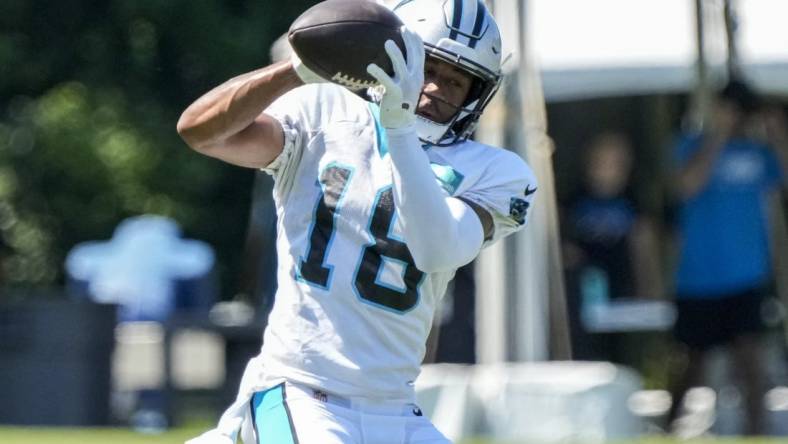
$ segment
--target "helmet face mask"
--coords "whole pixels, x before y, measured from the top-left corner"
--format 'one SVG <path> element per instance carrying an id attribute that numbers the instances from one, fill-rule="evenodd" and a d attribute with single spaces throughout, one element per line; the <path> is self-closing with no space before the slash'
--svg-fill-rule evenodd
<path id="1" fill-rule="evenodd" d="M 424 142 L 440 146 L 445 146 L 466 140 L 473 132 L 484 109 L 497 91 L 501 81 L 500 60 L 501 45 L 499 31 L 492 16 L 480 0 L 404 0 L 392 9 L 408 27 L 420 35 L 424 42 L 426 56 L 445 62 L 471 75 L 474 81 L 465 103 L 457 109 L 455 115 L 445 123 L 435 122 L 424 116 L 418 116 L 416 123 L 418 135 Z M 440 101 L 440 98 L 427 94 L 430 99 Z"/>
<path id="2" fill-rule="evenodd" d="M 478 99 L 485 95 L 490 98 L 492 94 L 482 88 L 486 85 L 478 79 L 474 79 L 474 83 L 462 105 L 452 104 L 440 97 L 430 94 L 423 90 L 420 97 L 419 102 L 426 96 L 433 102 L 439 103 L 441 107 L 454 110 L 449 119 L 443 122 L 432 121 L 429 116 L 423 115 L 417 112 L 416 128 L 420 138 L 425 142 L 438 146 L 448 146 L 467 139 L 473 132 L 484 108 L 483 102 Z"/>

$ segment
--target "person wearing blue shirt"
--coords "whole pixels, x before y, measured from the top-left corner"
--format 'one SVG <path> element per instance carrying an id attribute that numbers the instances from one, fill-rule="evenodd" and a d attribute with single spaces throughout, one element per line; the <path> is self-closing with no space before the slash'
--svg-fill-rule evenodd
<path id="1" fill-rule="evenodd" d="M 773 281 L 769 233 L 769 196 L 785 184 L 784 171 L 786 157 L 785 128 L 770 132 L 780 136 L 769 145 L 749 136 L 751 118 L 758 107 L 758 98 L 747 84 L 733 79 L 719 92 L 708 130 L 701 134 L 682 136 L 676 148 L 677 175 L 674 182 L 680 203 L 679 214 L 679 255 L 676 276 L 676 297 L 678 316 L 675 327 L 675 338 L 686 347 L 688 362 L 683 372 L 672 384 L 673 403 L 669 416 L 670 421 L 676 418 L 683 396 L 689 388 L 699 384 L 703 376 L 707 351 L 716 346 L 729 346 L 744 390 L 747 418 L 746 432 L 754 435 L 763 431 L 762 399 L 764 381 L 761 355 L 761 304 Z"/>
<path id="2" fill-rule="evenodd" d="M 583 151 L 583 181 L 577 192 L 569 198 L 563 208 L 562 221 L 563 256 L 567 283 L 567 299 L 574 359 L 582 360 L 601 360 L 639 367 L 641 355 L 629 345 L 630 339 L 622 335 L 597 334 L 586 324 L 585 315 L 596 305 L 606 305 L 610 299 L 655 299 L 662 296 L 661 274 L 659 265 L 656 228 L 649 214 L 640 208 L 632 193 L 631 180 L 635 160 L 633 147 L 628 136 L 620 131 L 606 130 L 591 138 Z"/>

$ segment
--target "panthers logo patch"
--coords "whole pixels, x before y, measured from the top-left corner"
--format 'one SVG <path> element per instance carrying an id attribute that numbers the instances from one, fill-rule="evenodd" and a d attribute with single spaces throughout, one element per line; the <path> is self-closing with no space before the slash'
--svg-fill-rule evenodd
<path id="1" fill-rule="evenodd" d="M 512 197 L 510 200 L 510 217 L 518 223 L 518 224 L 523 225 L 525 222 L 527 211 L 530 205 L 526 200 L 518 197 Z"/>
<path id="2" fill-rule="evenodd" d="M 518 197 L 512 197 L 510 200 L 510 217 L 522 226 L 525 222 L 527 211 L 530 205 L 529 202 L 522 198 Z M 529 184 L 524 191 L 523 195 L 527 197 L 533 194 L 537 191 L 537 187 L 532 189 Z"/>

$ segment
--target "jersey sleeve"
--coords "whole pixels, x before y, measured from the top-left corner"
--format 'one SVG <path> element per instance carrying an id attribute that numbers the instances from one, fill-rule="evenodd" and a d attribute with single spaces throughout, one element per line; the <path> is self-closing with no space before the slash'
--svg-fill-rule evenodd
<path id="1" fill-rule="evenodd" d="M 285 94 L 272 103 L 264 112 L 278 121 L 282 127 L 284 134 L 284 144 L 282 152 L 267 166 L 261 170 L 269 174 L 275 179 L 275 189 L 281 190 L 286 189 L 292 181 L 304 151 L 304 146 L 308 143 L 311 124 L 308 107 L 310 98 L 309 94 L 314 94 L 309 87 L 300 87 Z"/>
<path id="2" fill-rule="evenodd" d="M 513 153 L 504 151 L 505 155 L 489 166 L 478 183 L 463 193 L 459 197 L 472 201 L 487 211 L 492 217 L 494 228 L 492 239 L 486 239 L 484 247 L 523 228 L 527 222 L 529 210 L 537 190 L 537 183 L 536 178 L 531 169 L 520 157 Z"/>

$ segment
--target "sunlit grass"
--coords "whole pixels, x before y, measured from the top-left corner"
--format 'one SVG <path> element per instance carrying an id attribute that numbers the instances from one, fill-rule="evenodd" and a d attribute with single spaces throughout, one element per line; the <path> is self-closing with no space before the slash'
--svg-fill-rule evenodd
<path id="1" fill-rule="evenodd" d="M 204 428 L 176 428 L 161 434 L 140 434 L 124 428 L 42 428 L 0 427 L 0 443 L 7 444 L 135 444 L 159 444 L 182 443 L 186 440 L 198 435 L 202 432 Z"/>

